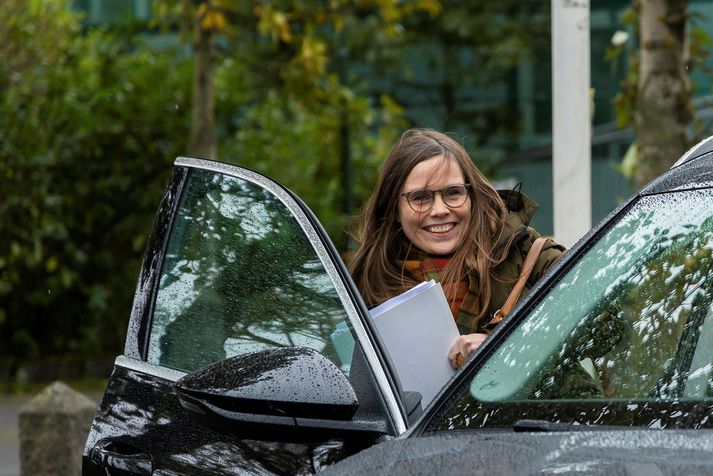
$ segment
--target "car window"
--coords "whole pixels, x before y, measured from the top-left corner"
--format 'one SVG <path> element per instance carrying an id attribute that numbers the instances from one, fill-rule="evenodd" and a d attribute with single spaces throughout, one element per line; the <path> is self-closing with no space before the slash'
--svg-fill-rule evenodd
<path id="1" fill-rule="evenodd" d="M 597 424 L 643 424 L 650 426 L 672 424 L 677 414 L 670 410 L 677 406 L 681 418 L 675 424 L 682 426 L 694 426 L 708 423 L 686 411 L 686 404 L 710 406 L 713 392 L 713 193 L 707 189 L 643 197 L 591 247 L 506 338 L 471 379 L 464 382 L 460 395 L 435 425 L 439 429 L 513 425 L 520 418 L 529 418 Z M 655 414 L 662 408 L 669 412 L 664 416 Z"/>
<path id="2" fill-rule="evenodd" d="M 246 180 L 210 171 L 196 169 L 191 171 L 181 197 L 166 250 L 150 331 L 147 360 L 151 363 L 188 372 L 225 358 L 275 347 L 303 346 L 319 350 L 347 374 L 354 342 L 347 316 L 331 280 L 310 241 L 286 206 L 266 188 Z"/>

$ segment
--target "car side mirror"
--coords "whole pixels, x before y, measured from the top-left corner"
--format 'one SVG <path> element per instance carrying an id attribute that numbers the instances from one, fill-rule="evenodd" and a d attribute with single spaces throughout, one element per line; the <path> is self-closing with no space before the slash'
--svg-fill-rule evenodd
<path id="1" fill-rule="evenodd" d="M 272 349 L 233 357 L 210 365 L 186 375 L 175 383 L 175 389 L 181 403 L 200 423 L 232 434 L 239 438 L 260 439 L 276 439 L 293 441 L 310 440 L 343 435 L 346 426 L 353 430 L 364 432 L 379 432 L 367 422 L 361 424 L 350 422 L 359 405 L 355 392 L 344 374 L 330 361 L 316 350 L 302 347 Z"/>

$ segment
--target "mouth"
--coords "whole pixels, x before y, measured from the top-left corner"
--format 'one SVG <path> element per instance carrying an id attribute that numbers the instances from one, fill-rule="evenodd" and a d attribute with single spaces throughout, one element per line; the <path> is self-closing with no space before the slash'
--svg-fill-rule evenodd
<path id="1" fill-rule="evenodd" d="M 447 223 L 445 224 L 433 225 L 424 227 L 425 230 L 429 232 L 438 234 L 447 233 L 455 227 L 455 223 Z"/>

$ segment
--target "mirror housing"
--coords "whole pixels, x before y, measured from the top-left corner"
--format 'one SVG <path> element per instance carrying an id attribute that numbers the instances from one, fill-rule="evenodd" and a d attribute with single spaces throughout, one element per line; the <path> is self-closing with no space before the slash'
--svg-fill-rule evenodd
<path id="1" fill-rule="evenodd" d="M 381 426 L 371 422 L 355 422 L 351 420 L 359 405 L 354 390 L 345 376 L 334 364 L 316 350 L 302 347 L 289 347 L 272 349 L 234 357 L 212 364 L 186 375 L 175 383 L 175 389 L 182 406 L 204 425 L 230 433 L 240 438 L 301 441 L 343 436 L 350 432 L 383 433 Z"/>

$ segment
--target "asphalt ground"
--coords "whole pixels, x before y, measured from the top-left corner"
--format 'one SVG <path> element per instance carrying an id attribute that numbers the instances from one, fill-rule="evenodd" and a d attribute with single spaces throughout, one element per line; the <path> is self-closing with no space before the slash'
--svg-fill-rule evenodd
<path id="1" fill-rule="evenodd" d="M 20 472 L 19 463 L 19 448 L 18 417 L 21 405 L 33 398 L 30 396 L 0 395 L 0 476 L 19 476 Z"/>

